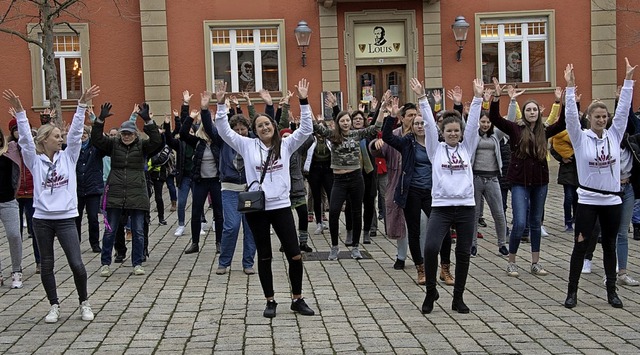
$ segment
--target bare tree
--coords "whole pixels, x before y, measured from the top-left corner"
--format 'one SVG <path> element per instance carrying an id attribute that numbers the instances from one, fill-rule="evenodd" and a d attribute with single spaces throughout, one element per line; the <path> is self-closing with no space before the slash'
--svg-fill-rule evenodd
<path id="1" fill-rule="evenodd" d="M 55 124 L 62 128 L 61 94 L 58 74 L 55 63 L 55 54 L 54 41 L 55 37 L 54 28 L 61 26 L 65 26 L 78 35 L 78 33 L 68 20 L 88 21 L 81 16 L 86 16 L 89 11 L 87 4 L 81 0 L 9 0 L 0 2 L 0 31 L 20 38 L 26 42 L 38 46 L 42 50 L 44 77 L 44 84 L 48 97 Z M 30 31 L 39 31 L 42 36 L 33 36 L 27 28 L 18 28 L 26 22 L 37 24 Z M 117 0 L 111 0 L 118 12 L 125 17 L 132 17 L 121 13 Z"/>

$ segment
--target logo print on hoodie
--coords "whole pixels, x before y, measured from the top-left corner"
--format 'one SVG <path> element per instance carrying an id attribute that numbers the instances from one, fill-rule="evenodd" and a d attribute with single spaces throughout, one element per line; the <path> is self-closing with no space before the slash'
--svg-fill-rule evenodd
<path id="1" fill-rule="evenodd" d="M 444 169 L 449 169 L 452 175 L 454 171 L 464 171 L 467 166 L 467 165 L 457 152 L 457 147 L 454 152 L 452 152 L 450 157 L 448 158 L 448 162 L 442 164 L 441 167 Z M 448 147 L 447 150 L 448 152 Z"/>
<path id="2" fill-rule="evenodd" d="M 595 158 L 594 161 L 589 162 L 589 166 L 591 167 L 600 169 L 601 168 L 605 168 L 610 167 L 616 163 L 616 159 L 613 159 L 610 153 L 610 152 L 605 153 L 605 146 L 603 145 L 599 153 L 597 153 Z"/>
<path id="3" fill-rule="evenodd" d="M 53 189 L 56 188 L 68 185 L 68 181 L 69 182 L 67 177 L 62 175 L 58 175 L 56 170 L 53 170 L 52 172 L 43 183 L 43 187 L 46 188 L 51 188 L 53 194 Z"/>

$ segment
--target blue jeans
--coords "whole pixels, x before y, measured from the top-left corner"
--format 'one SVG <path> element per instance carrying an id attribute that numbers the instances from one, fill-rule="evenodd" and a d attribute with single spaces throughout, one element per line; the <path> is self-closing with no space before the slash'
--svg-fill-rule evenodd
<path id="1" fill-rule="evenodd" d="M 564 192 L 564 202 L 563 200 L 564 218 L 565 226 L 569 226 L 573 224 L 575 212 L 578 203 L 577 186 L 564 184 L 563 186 Z"/>
<path id="2" fill-rule="evenodd" d="M 632 221 L 633 224 L 640 224 L 640 199 L 636 199 L 634 202 L 634 206 L 633 210 Z"/>
<path id="3" fill-rule="evenodd" d="M 632 184 L 628 183 L 621 186 L 621 190 L 625 191 L 622 200 L 622 205 L 620 218 L 621 220 L 617 235 L 617 255 L 618 267 L 622 270 L 627 268 L 628 250 L 628 227 L 633 213 L 635 200 Z"/>
<path id="4" fill-rule="evenodd" d="M 38 243 L 41 256 L 41 280 L 49 301 L 51 305 L 55 304 L 59 304 L 56 287 L 56 283 L 54 271 L 54 239 L 57 238 L 65 254 L 68 263 L 71 268 L 80 303 L 88 299 L 87 284 L 87 273 L 81 257 L 80 245 L 74 218 L 55 220 L 41 219 L 33 218 L 34 238 L 38 239 Z"/>
<path id="5" fill-rule="evenodd" d="M 173 201 L 177 201 L 177 193 L 175 183 L 175 175 L 169 174 L 167 177 L 166 184 L 170 195 L 170 199 L 173 203 Z"/>
<path id="6" fill-rule="evenodd" d="M 128 212 L 131 220 L 132 242 L 132 265 L 135 266 L 141 265 L 144 251 L 144 237 L 143 226 L 145 218 L 145 211 L 141 210 L 137 210 L 129 209 Z M 101 257 L 101 265 L 111 265 L 112 259 L 112 251 L 114 244 L 116 229 L 118 225 L 122 214 L 125 210 L 118 208 L 107 208 L 107 220 L 112 230 L 105 228 L 105 232 L 103 237 L 103 241 Z"/>
<path id="7" fill-rule="evenodd" d="M 183 177 L 178 189 L 178 204 L 177 208 L 178 216 L 178 222 L 179 226 L 185 226 L 185 212 L 187 200 L 192 186 L 192 181 L 190 177 L 184 176 Z"/>
<path id="8" fill-rule="evenodd" d="M 510 237 L 509 246 L 509 254 L 517 254 L 520 242 L 525 229 L 527 226 L 527 211 L 529 208 L 529 221 L 531 249 L 532 253 L 540 251 L 541 233 L 541 222 L 548 189 L 548 185 L 528 186 L 514 184 L 511 189 L 512 193 L 512 203 L 513 225 Z"/>
<path id="9" fill-rule="evenodd" d="M 243 244 L 243 258 L 242 260 L 243 268 L 251 268 L 254 264 L 254 258 L 256 251 L 256 246 L 254 238 L 245 216 L 237 211 L 238 197 L 239 191 L 222 190 L 223 229 L 222 230 L 221 250 L 219 258 L 219 267 L 228 267 L 232 264 L 233 255 L 236 247 L 241 221 L 244 235 Z"/>

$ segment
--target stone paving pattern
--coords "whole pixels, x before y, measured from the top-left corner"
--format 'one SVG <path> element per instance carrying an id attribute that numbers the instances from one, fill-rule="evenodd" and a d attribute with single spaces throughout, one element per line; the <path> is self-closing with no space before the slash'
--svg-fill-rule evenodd
<path id="1" fill-rule="evenodd" d="M 286 259 L 277 251 L 278 239 L 273 235 L 274 255 L 273 266 L 278 315 L 272 320 L 261 317 L 265 303 L 257 275 L 247 276 L 242 271 L 240 242 L 229 274 L 216 276 L 215 234 L 211 230 L 203 241 L 200 254 L 185 255 L 181 252 L 189 245 L 189 236 L 174 237 L 177 215 L 167 210 L 168 226 L 158 226 L 154 214 L 151 228 L 150 257 L 145 264 L 146 276 L 133 276 L 129 258 L 122 264 L 114 264 L 112 277 L 99 277 L 100 255 L 91 252 L 84 225 L 83 257 L 89 276 L 89 298 L 95 313 L 95 321 L 87 322 L 81 320 L 72 276 L 61 248 L 56 248 L 56 276 L 61 304 L 61 318 L 57 324 L 45 324 L 44 319 L 49 307 L 40 279 L 36 273 L 30 238 L 24 240 L 24 289 L 12 290 L 6 283 L 0 290 L 0 353 L 71 354 L 244 354 L 423 354 L 485 353 L 506 354 L 575 354 L 640 353 L 640 287 L 620 287 L 619 294 L 624 303 L 624 309 L 615 309 L 607 305 L 600 246 L 595 252 L 593 274 L 582 276 L 578 297 L 578 306 L 570 311 L 564 307 L 573 234 L 563 232 L 562 188 L 554 182 L 557 165 L 553 164 L 544 225 L 551 235 L 543 240 L 541 258 L 550 275 L 539 278 L 528 273 L 530 257 L 529 244 L 522 244 L 519 255 L 520 278 L 511 278 L 505 275 L 506 259 L 498 254 L 490 214 L 486 216 L 490 227 L 479 229 L 486 237 L 479 241 L 479 256 L 472 259 L 465 300 L 471 309 L 471 314 L 459 314 L 451 310 L 452 288 L 439 283 L 440 298 L 432 314 L 422 315 L 419 310 L 425 295 L 424 288 L 415 283 L 416 272 L 410 259 L 404 271 L 393 270 L 395 243 L 378 233 L 371 244 L 363 247 L 374 257 L 369 260 L 310 261 L 305 263 L 304 296 L 317 315 L 310 317 L 295 315 L 289 309 L 289 290 Z M 629 272 L 640 279 L 639 243 L 630 237 Z M 5 279 L 10 277 L 10 258 L 4 230 L 0 230 L 0 253 Z M 315 236 L 310 225 L 313 249 L 328 250 L 330 242 L 329 234 Z"/>

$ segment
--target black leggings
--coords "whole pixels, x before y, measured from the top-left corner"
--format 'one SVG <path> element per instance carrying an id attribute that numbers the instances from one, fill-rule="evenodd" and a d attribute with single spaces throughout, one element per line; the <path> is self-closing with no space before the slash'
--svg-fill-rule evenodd
<path id="1" fill-rule="evenodd" d="M 578 203 L 575 216 L 574 242 L 575 241 L 570 263 L 569 278 L 569 291 L 577 291 L 578 285 L 585 256 L 589 247 L 597 237 L 594 232 L 594 225 L 598 219 L 601 226 L 603 255 L 603 260 L 606 278 L 606 283 L 607 287 L 615 287 L 616 277 L 616 245 L 617 233 L 620 223 L 620 215 L 622 208 L 622 204 L 614 205 L 588 205 Z"/>
<path id="2" fill-rule="evenodd" d="M 334 174 L 334 184 L 332 188 L 330 200 L 329 224 L 332 246 L 338 246 L 339 222 L 339 218 L 342 206 L 345 201 L 350 200 L 351 204 L 351 215 L 353 223 L 353 246 L 356 247 L 358 246 L 362 229 L 362 202 L 364 191 L 364 181 L 360 169 L 344 174 Z"/>
<path id="3" fill-rule="evenodd" d="M 377 174 L 375 170 L 368 174 L 363 172 L 364 188 L 364 192 L 362 201 L 363 207 L 363 219 L 362 230 L 366 232 L 370 231 L 375 211 L 375 200 L 377 192 Z M 351 231 L 353 228 L 353 224 L 351 210 L 351 203 L 349 199 L 347 199 L 345 209 L 345 222 L 347 231 Z"/>
<path id="4" fill-rule="evenodd" d="M 251 213 L 246 214 L 247 221 L 253 234 L 256 244 L 258 259 L 258 273 L 265 297 L 269 298 L 274 296 L 273 279 L 271 264 L 272 264 L 272 252 L 270 232 L 270 226 L 272 226 L 283 248 L 289 264 L 289 277 L 291 285 L 291 291 L 293 295 L 302 295 L 302 289 L 303 265 L 301 259 L 295 260 L 292 258 L 301 255 L 296 233 L 294 219 L 290 207 L 285 208 Z"/>

